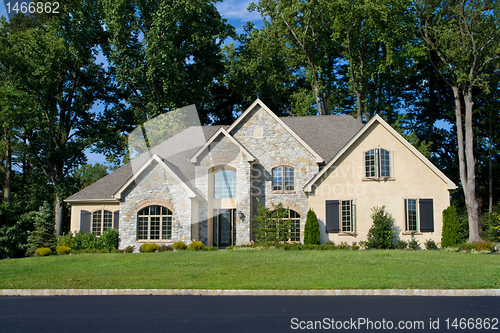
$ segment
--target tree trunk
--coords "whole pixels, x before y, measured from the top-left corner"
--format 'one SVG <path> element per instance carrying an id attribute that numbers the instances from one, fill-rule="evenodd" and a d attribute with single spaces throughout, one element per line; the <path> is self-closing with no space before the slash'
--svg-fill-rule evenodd
<path id="1" fill-rule="evenodd" d="M 491 142 L 493 134 L 492 131 L 493 115 L 491 112 L 490 117 L 490 119 L 488 133 L 488 170 L 489 174 L 488 176 L 489 198 L 489 213 L 492 213 L 493 201 L 493 194 L 492 173 L 492 147 Z"/>
<path id="2" fill-rule="evenodd" d="M 5 127 L 4 131 L 6 142 L 6 147 L 5 156 L 6 160 L 5 175 L 5 181 L 3 190 L 4 201 L 8 203 L 10 206 L 11 200 L 11 177 L 12 171 L 11 173 L 12 165 L 12 157 L 10 137 L 7 127 L 6 129 Z"/>
<path id="3" fill-rule="evenodd" d="M 480 241 L 482 240 L 479 234 L 479 205 L 476 196 L 475 189 L 476 185 L 475 172 L 475 164 L 473 148 L 474 148 L 474 136 L 472 124 L 473 106 L 473 99 L 472 86 L 470 86 L 466 94 L 464 94 L 465 104 L 465 153 L 467 168 L 467 189 L 464 188 L 465 200 L 468 214 L 469 226 L 469 243 Z"/>
<path id="4" fill-rule="evenodd" d="M 55 226 L 56 234 L 58 235 L 62 235 L 63 227 L 64 210 L 63 209 L 63 202 L 56 190 L 55 207 Z"/>

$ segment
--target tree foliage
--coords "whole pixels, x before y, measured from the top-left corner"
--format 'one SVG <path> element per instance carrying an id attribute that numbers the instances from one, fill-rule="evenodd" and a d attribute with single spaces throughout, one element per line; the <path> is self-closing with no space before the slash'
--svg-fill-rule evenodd
<path id="1" fill-rule="evenodd" d="M 395 231 L 393 230 L 394 224 L 394 219 L 389 213 L 385 211 L 385 206 L 380 207 L 376 207 L 372 208 L 371 220 L 373 220 L 373 224 L 368 233 L 367 237 L 367 241 L 366 245 L 371 249 L 389 249 L 393 247 L 393 243 L 392 240 L 394 236 Z"/>
<path id="2" fill-rule="evenodd" d="M 306 222 L 304 230 L 304 244 L 320 244 L 320 232 L 319 225 L 316 214 L 313 210 L 309 209 L 308 214 L 307 212 Z"/>

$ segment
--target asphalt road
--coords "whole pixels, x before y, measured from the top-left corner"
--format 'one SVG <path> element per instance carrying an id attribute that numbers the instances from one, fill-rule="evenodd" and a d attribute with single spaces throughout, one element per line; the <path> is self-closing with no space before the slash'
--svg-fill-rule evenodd
<path id="1" fill-rule="evenodd" d="M 500 299 L 496 297 L 420 297 L 362 296 L 302 296 L 163 296 L 55 296 L 51 297 L 0 297 L 0 333 L 13 332 L 52 332 L 56 333 L 77 332 L 147 332 L 208 332 L 287 332 L 306 331 L 380 332 L 407 330 L 423 332 L 443 332 L 500 331 L 500 323 L 495 324 L 500 318 Z M 471 317 L 475 323 L 470 322 L 460 329 L 460 317 L 463 324 Z M 456 328 L 452 326 L 454 318 L 458 318 Z M 488 317 L 489 329 L 484 329 Z"/>

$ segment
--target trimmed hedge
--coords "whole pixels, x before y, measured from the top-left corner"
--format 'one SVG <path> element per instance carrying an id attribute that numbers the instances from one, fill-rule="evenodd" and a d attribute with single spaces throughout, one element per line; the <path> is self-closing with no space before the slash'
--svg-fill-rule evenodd
<path id="1" fill-rule="evenodd" d="M 441 242 L 441 248 L 447 247 L 451 247 L 455 246 L 461 242 L 460 231 L 461 227 L 457 210 L 455 206 L 450 206 L 443 211 L 443 228 Z"/>
<path id="2" fill-rule="evenodd" d="M 310 209 L 309 210 L 307 214 L 305 227 L 304 232 L 304 244 L 308 244 L 313 245 L 320 244 L 320 230 L 318 220 L 316 215 L 314 211 Z"/>

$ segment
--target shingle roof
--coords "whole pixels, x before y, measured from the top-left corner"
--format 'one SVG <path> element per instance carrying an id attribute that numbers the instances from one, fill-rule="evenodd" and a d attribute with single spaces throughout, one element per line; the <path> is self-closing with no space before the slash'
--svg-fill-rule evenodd
<path id="1" fill-rule="evenodd" d="M 113 195 L 132 177 L 134 172 L 138 170 L 149 158 L 153 154 L 157 154 L 195 193 L 199 194 L 199 192 L 195 187 L 193 182 L 195 174 L 194 165 L 189 162 L 189 158 L 222 126 L 217 125 L 215 126 L 192 126 L 145 153 L 94 183 L 66 199 L 66 201 L 105 200 L 113 199 Z"/>
<path id="2" fill-rule="evenodd" d="M 364 126 L 355 119 L 347 115 L 327 115 L 323 116 L 284 117 L 279 118 L 307 143 L 310 147 L 324 159 L 326 163 L 334 157 L 342 148 L 342 147 Z"/>
<path id="3" fill-rule="evenodd" d="M 194 185 L 195 167 L 189 160 L 204 143 L 218 131 L 220 127 L 228 128 L 228 126 L 215 125 L 217 126 L 192 126 L 175 136 L 169 139 L 94 183 L 66 199 L 69 202 L 93 200 L 112 200 L 114 195 L 153 154 L 158 155 L 179 177 L 183 181 L 196 193 L 201 194 Z M 282 121 L 319 155 L 327 162 L 333 158 L 341 149 L 363 126 L 352 117 L 344 115 L 328 116 L 280 117 Z"/>

